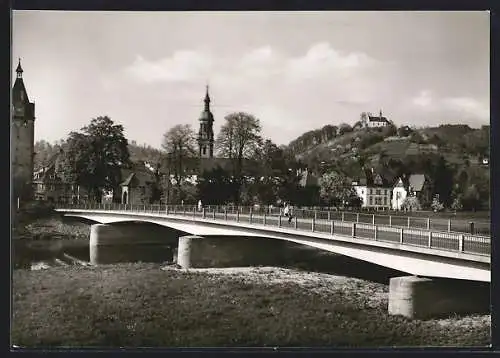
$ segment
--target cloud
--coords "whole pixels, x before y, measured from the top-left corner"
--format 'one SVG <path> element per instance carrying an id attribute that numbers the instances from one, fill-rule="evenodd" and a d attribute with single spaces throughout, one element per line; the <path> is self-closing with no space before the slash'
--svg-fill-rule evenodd
<path id="1" fill-rule="evenodd" d="M 125 69 L 125 72 L 134 78 L 140 81 L 149 83 L 154 82 L 188 82 L 197 80 L 201 78 L 205 78 L 209 75 L 214 63 L 213 59 L 209 54 L 190 50 L 179 50 L 169 57 L 155 61 L 148 61 L 138 54 L 132 64 Z"/>
<path id="2" fill-rule="evenodd" d="M 442 102 L 444 107 L 450 110 L 463 114 L 467 116 L 472 116 L 484 120 L 489 120 L 490 116 L 489 104 L 487 103 L 481 102 L 473 98 L 467 97 L 452 97 L 448 98 L 444 98 Z"/>
<path id="3" fill-rule="evenodd" d="M 446 97 L 438 98 L 429 90 L 421 90 L 417 96 L 412 99 L 412 105 L 422 110 L 433 112 L 438 112 L 445 113 L 451 116 L 455 116 L 457 120 L 473 119 L 482 120 L 489 120 L 490 116 L 489 105 L 487 102 L 477 100 L 471 97 Z"/>
<path id="4" fill-rule="evenodd" d="M 363 68 L 366 68 L 377 63 L 374 59 L 363 53 L 357 52 L 343 53 L 331 47 L 330 43 L 322 42 L 311 46 L 305 55 L 297 58 L 292 58 L 287 65 L 287 73 L 294 79 L 301 79 L 322 76 L 326 74 L 334 74 L 343 76 L 352 75 L 354 71 L 358 71 Z"/>
<path id="5" fill-rule="evenodd" d="M 350 76 L 377 63 L 376 60 L 363 53 L 358 52 L 344 53 L 335 49 L 328 42 L 320 42 L 311 46 L 304 55 L 288 58 L 268 45 L 257 48 L 240 55 L 236 59 L 219 56 L 211 56 L 208 52 L 189 50 L 183 50 L 177 51 L 170 56 L 159 60 L 147 60 L 138 54 L 132 64 L 126 67 L 125 72 L 137 80 L 148 83 L 155 82 L 199 82 L 211 78 L 220 77 L 223 84 L 233 81 L 238 82 L 242 79 L 254 78 L 268 80 L 271 76 L 282 75 L 282 80 L 289 79 L 296 81 L 318 78 L 333 74 L 341 77 Z"/>
<path id="6" fill-rule="evenodd" d="M 431 106 L 433 103 L 432 92 L 428 90 L 422 90 L 414 99 L 413 97 L 412 103 L 417 106 L 426 108 Z"/>

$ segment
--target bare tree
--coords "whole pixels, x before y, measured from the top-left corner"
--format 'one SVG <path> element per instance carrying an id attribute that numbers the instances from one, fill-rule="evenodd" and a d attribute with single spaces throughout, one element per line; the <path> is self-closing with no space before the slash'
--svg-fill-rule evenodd
<path id="1" fill-rule="evenodd" d="M 196 156 L 196 144 L 195 133 L 190 125 L 180 125 L 180 124 L 173 127 L 164 134 L 162 147 L 167 153 L 167 163 L 170 173 L 174 178 L 175 184 L 179 193 L 181 192 L 181 186 L 188 174 L 186 170 L 187 169 L 186 164 L 187 160 Z M 170 177 L 166 179 L 170 181 Z"/>
<path id="2" fill-rule="evenodd" d="M 259 120 L 250 114 L 242 112 L 230 113 L 225 118 L 225 122 L 222 126 L 216 141 L 216 147 L 220 155 L 233 160 L 233 176 L 237 184 L 237 189 L 235 195 L 235 201 L 238 202 L 242 176 L 243 160 L 252 158 L 262 144 L 261 132 L 262 128 Z"/>

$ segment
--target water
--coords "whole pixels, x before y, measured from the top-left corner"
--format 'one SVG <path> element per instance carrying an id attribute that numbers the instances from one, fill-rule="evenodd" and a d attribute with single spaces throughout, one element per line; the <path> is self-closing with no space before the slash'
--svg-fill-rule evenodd
<path id="1" fill-rule="evenodd" d="M 90 260 L 89 240 L 62 240 L 43 240 L 31 241 L 25 240 L 13 242 L 13 252 L 12 259 L 14 268 L 35 269 L 42 269 L 55 266 L 74 265 L 87 265 Z M 168 245 L 156 244 L 154 245 L 132 245 L 112 246 L 105 248 L 100 248 L 99 263 L 104 264 L 109 264 L 121 262 L 172 262 L 173 256 L 173 247 Z"/>

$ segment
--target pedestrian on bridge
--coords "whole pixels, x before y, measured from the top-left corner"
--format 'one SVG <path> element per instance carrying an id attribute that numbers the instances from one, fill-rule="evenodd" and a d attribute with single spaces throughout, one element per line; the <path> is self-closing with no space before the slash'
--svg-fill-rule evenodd
<path id="1" fill-rule="evenodd" d="M 285 203 L 285 206 L 283 212 L 284 212 L 284 216 L 288 217 L 288 223 L 291 223 L 291 221 L 293 217 L 291 212 L 290 207 L 288 203 Z"/>
<path id="2" fill-rule="evenodd" d="M 201 198 L 198 202 L 198 211 L 202 211 L 203 206 L 202 203 Z"/>

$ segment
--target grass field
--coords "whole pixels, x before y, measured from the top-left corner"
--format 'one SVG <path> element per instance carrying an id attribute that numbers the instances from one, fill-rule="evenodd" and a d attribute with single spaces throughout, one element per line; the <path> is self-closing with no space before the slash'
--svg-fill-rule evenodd
<path id="1" fill-rule="evenodd" d="M 185 271 L 156 264 L 140 263 L 93 267 L 62 267 L 39 271 L 13 270 L 12 343 L 21 347 L 90 346 L 110 347 L 165 346 L 323 346 L 346 347 L 416 346 L 487 346 L 490 341 L 490 315 L 461 317 L 426 321 L 411 321 L 404 318 L 387 314 L 387 285 L 346 277 L 273 268 L 215 269 Z"/>

